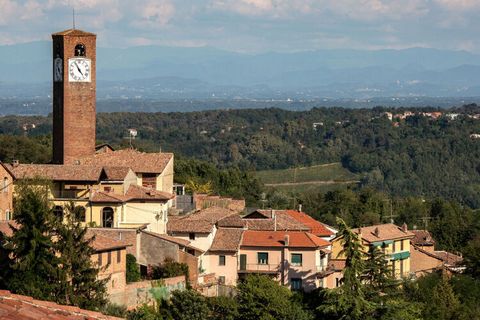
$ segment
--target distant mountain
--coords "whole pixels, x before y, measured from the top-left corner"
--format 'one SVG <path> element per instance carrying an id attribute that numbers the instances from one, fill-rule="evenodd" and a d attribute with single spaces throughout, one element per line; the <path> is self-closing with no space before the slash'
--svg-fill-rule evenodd
<path id="1" fill-rule="evenodd" d="M 97 61 L 98 98 L 185 99 L 201 99 L 214 98 L 237 99 L 284 99 L 359 98 L 366 99 L 376 97 L 446 96 L 459 97 L 480 95 L 480 56 L 463 51 L 450 51 L 420 48 L 369 51 L 355 50 L 326 50 L 286 53 L 241 54 L 208 47 L 188 48 L 153 46 L 143 46 L 121 49 L 97 48 Z M 38 96 L 47 97 L 51 91 L 51 42 L 33 42 L 31 43 L 0 47 L 0 97 L 29 97 Z"/>

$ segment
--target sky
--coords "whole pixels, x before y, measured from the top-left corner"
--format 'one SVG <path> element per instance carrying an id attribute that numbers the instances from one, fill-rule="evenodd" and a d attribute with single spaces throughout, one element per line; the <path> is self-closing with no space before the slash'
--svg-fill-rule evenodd
<path id="1" fill-rule="evenodd" d="M 480 0 L 0 0 L 0 45 L 12 44 L 51 39 L 50 33 L 72 28 L 72 8 L 76 7 L 76 28 L 98 34 L 98 45 L 104 47 L 122 48 L 141 45 L 156 45 L 190 47 L 209 46 L 232 51 L 254 53 L 274 51 L 283 52 L 329 49 L 357 49 L 368 50 L 422 47 L 455 50 L 464 50 L 480 54 Z"/>

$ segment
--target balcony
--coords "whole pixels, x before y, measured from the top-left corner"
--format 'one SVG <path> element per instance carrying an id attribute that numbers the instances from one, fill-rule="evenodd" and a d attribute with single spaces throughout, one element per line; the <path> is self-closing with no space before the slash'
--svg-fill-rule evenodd
<path id="1" fill-rule="evenodd" d="M 258 264 L 252 264 L 240 265 L 239 268 L 238 273 L 260 273 L 271 274 L 275 274 L 280 272 L 280 265 L 278 264 L 260 264 L 256 263 Z"/>
<path id="2" fill-rule="evenodd" d="M 87 199 L 89 196 L 89 190 L 67 190 L 64 189 L 60 190 L 52 190 L 52 194 L 55 199 Z"/>

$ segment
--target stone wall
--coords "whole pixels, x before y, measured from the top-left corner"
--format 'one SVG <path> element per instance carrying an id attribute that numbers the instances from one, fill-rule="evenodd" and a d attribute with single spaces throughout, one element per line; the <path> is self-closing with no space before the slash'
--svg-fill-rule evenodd
<path id="1" fill-rule="evenodd" d="M 188 253 L 181 251 L 179 251 L 179 257 L 178 262 L 187 264 L 187 265 L 189 269 L 189 280 L 192 285 L 196 284 L 198 281 L 198 258 Z"/>
<path id="2" fill-rule="evenodd" d="M 143 281 L 127 284 L 123 292 L 119 292 L 109 295 L 109 301 L 112 303 L 125 306 L 129 309 L 133 309 L 138 306 L 144 304 L 153 304 L 155 300 L 154 296 L 159 296 L 168 295 L 175 290 L 185 290 L 186 286 L 185 276 L 179 276 L 177 277 L 167 278 L 159 280 Z"/>
<path id="3" fill-rule="evenodd" d="M 137 263 L 145 266 L 150 265 L 158 265 L 164 262 L 166 258 L 171 259 L 175 261 L 179 261 L 179 246 L 171 242 L 167 241 L 146 233 L 140 232 L 140 246 L 139 255 L 137 258 Z"/>

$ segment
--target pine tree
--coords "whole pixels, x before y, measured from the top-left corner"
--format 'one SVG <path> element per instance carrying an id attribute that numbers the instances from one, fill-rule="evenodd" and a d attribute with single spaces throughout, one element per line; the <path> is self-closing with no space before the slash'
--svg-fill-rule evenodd
<path id="1" fill-rule="evenodd" d="M 369 249 L 365 263 L 365 268 L 364 272 L 363 277 L 365 283 L 372 292 L 376 294 L 381 293 L 385 293 L 386 289 L 387 289 L 395 284 L 395 282 L 392 276 L 392 270 L 388 267 L 388 263 L 386 259 L 385 255 L 378 247 L 372 246 Z"/>
<path id="2" fill-rule="evenodd" d="M 63 224 L 58 229 L 58 240 L 56 243 L 56 248 L 60 256 L 61 266 L 61 270 L 63 277 L 63 285 L 61 295 L 59 298 L 63 303 L 75 305 L 87 309 L 98 309 L 106 303 L 106 283 L 109 279 L 98 280 L 99 269 L 91 262 L 91 257 L 95 252 L 91 245 L 93 238 L 86 238 L 87 228 L 82 226 L 77 219 L 79 212 L 82 208 L 74 205 L 73 201 L 66 206 Z"/>
<path id="3" fill-rule="evenodd" d="M 61 278 L 58 267 L 60 261 L 55 249 L 55 244 L 53 240 L 55 230 L 58 224 L 48 203 L 48 193 L 49 187 L 47 182 L 40 180 L 21 182 L 15 186 L 16 197 L 14 205 L 14 221 L 18 224 L 18 228 L 13 228 L 13 235 L 5 240 L 4 248 L 8 253 L 8 266 L 3 275 L 6 287 L 13 292 L 46 300 L 56 300 L 56 294 L 60 286 Z"/>

